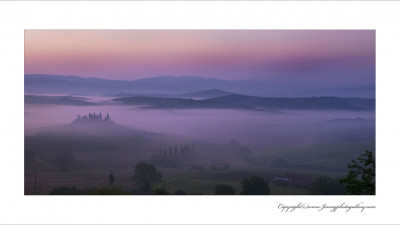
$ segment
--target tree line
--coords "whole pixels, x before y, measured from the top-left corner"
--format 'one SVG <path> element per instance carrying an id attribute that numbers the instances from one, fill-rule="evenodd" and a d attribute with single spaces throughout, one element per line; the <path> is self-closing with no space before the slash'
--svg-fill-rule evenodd
<path id="1" fill-rule="evenodd" d="M 184 144 L 186 145 L 182 145 L 181 144 L 179 152 L 177 147 L 176 144 L 173 151 L 172 146 L 169 146 L 168 151 L 165 148 L 162 152 L 161 150 L 159 155 L 165 157 L 170 156 L 168 157 L 182 155 L 192 152 L 194 149 L 194 144 L 190 145 Z"/>
<path id="2" fill-rule="evenodd" d="M 375 159 L 371 151 L 366 151 L 348 165 L 349 171 L 346 177 L 338 180 L 331 178 L 322 176 L 315 178 L 310 187 L 310 194 L 315 195 L 338 195 L 342 194 L 359 195 L 375 195 Z M 131 178 L 132 182 L 136 184 L 140 191 L 138 194 L 147 194 L 166 195 L 171 193 L 166 189 L 162 174 L 152 163 L 140 162 L 135 165 L 134 173 Z M 242 189 L 238 192 L 231 186 L 227 184 L 217 184 L 214 189 L 214 194 L 219 195 L 234 195 L 237 193 L 243 195 L 267 195 L 271 193 L 268 181 L 260 177 L 254 176 L 252 177 L 243 179 L 240 183 Z M 114 186 L 115 178 L 112 170 L 109 175 L 109 179 L 110 187 L 102 187 L 98 188 L 81 190 L 74 187 L 57 187 L 48 194 L 62 195 L 63 194 L 130 194 Z M 170 194 L 180 195 L 188 193 L 180 189 Z"/>

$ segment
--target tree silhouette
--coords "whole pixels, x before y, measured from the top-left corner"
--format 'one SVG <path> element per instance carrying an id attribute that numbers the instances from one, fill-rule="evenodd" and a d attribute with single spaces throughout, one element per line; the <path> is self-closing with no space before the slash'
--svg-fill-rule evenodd
<path id="1" fill-rule="evenodd" d="M 157 170 L 157 169 L 154 165 L 145 163 L 146 162 L 141 162 L 137 164 L 136 164 L 133 177 L 132 176 L 132 181 L 141 186 L 144 191 L 148 191 L 151 190 L 151 186 L 161 181 L 162 177 L 162 176 L 161 172 Z"/>
<path id="2" fill-rule="evenodd" d="M 348 165 L 349 170 L 348 175 L 344 178 L 339 181 L 345 184 L 347 193 L 354 195 L 375 195 L 375 160 L 372 152 L 366 149 L 365 153 L 361 154 L 356 160 L 352 160 L 352 163 Z"/>
<path id="3" fill-rule="evenodd" d="M 270 194 L 269 183 L 262 178 L 258 177 L 251 177 L 250 179 L 246 178 L 242 180 L 241 185 L 242 183 L 242 190 L 240 194 L 245 195 L 263 195 Z"/>

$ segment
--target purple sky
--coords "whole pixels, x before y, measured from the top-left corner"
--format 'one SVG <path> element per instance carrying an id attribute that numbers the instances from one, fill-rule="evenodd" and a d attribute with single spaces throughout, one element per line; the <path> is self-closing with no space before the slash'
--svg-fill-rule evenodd
<path id="1" fill-rule="evenodd" d="M 275 76 L 302 77 L 317 81 L 358 83 L 362 85 L 374 85 L 375 79 L 375 31 L 370 30 L 215 30 L 25 30 L 25 73 L 71 75 L 75 75 L 83 77 L 96 77 L 110 79 L 133 80 L 141 78 L 163 75 L 212 77 L 229 80 L 246 79 L 259 79 Z"/>

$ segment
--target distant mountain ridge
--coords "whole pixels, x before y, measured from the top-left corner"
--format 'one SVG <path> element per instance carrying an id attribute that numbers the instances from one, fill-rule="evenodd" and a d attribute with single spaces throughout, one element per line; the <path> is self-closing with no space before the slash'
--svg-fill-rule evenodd
<path id="1" fill-rule="evenodd" d="M 211 89 L 207 90 L 201 91 L 181 94 L 170 95 L 166 94 L 157 94 L 145 95 L 130 93 L 120 93 L 116 95 L 112 95 L 111 97 L 153 97 L 174 98 L 211 98 L 220 97 L 228 95 L 235 94 L 236 93 L 228 92 L 223 90 L 217 89 Z"/>
<path id="2" fill-rule="evenodd" d="M 234 94 L 235 93 L 225 91 L 218 89 L 211 89 L 203 91 L 188 93 L 186 94 L 176 95 L 180 97 L 199 98 L 212 98 L 225 96 Z"/>
<path id="3" fill-rule="evenodd" d="M 139 79 L 130 81 L 122 80 L 109 80 L 97 78 L 85 78 L 74 76 L 54 75 L 32 74 L 26 74 L 24 78 L 25 86 L 25 93 L 40 94 L 56 94 L 79 95 L 97 95 L 104 96 L 117 95 L 123 93 L 130 93 L 133 95 L 180 95 L 190 93 L 202 92 L 208 90 L 217 89 L 232 93 L 256 96 L 273 97 L 290 97 L 313 96 L 327 96 L 350 97 L 375 98 L 375 87 L 366 86 L 350 87 L 333 87 L 328 84 L 322 84 L 319 82 L 312 82 L 304 78 L 294 77 L 272 77 L 261 80 L 224 80 L 213 78 L 186 76 L 177 77 L 173 76 L 160 76 L 156 77 Z"/>

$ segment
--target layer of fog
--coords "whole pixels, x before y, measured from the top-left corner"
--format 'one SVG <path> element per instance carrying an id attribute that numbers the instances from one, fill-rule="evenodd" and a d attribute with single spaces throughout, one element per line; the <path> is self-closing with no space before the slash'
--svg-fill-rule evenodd
<path id="1" fill-rule="evenodd" d="M 203 139 L 214 142 L 225 143 L 235 139 L 245 143 L 255 145 L 259 142 L 264 142 L 271 137 L 276 137 L 280 136 L 293 138 L 287 142 L 296 143 L 295 137 L 305 139 L 314 139 L 314 137 L 300 133 L 302 129 L 307 127 L 311 124 L 325 123 L 330 120 L 337 119 L 346 119 L 363 118 L 367 120 L 375 120 L 375 112 L 355 111 L 289 111 L 281 113 L 273 113 L 257 111 L 213 109 L 169 110 L 145 109 L 138 107 L 115 105 L 83 106 L 34 105 L 25 105 L 25 132 L 28 134 L 37 128 L 69 123 L 73 121 L 78 115 L 85 115 L 89 113 L 109 113 L 113 121 L 118 124 L 136 129 L 160 133 L 176 134 L 198 139 Z M 349 129 L 357 125 L 350 123 Z M 374 121 L 369 123 L 374 125 Z"/>

